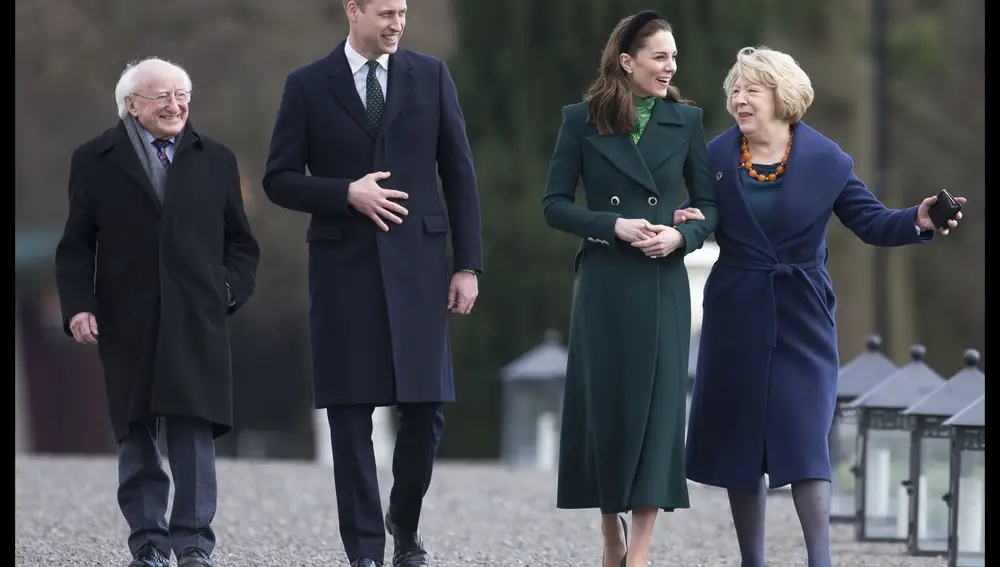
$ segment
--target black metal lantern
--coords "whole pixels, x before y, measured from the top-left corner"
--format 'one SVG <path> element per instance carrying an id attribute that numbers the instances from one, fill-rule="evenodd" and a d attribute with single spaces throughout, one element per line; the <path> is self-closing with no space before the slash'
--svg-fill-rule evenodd
<path id="1" fill-rule="evenodd" d="M 944 425 L 952 428 L 951 453 L 951 490 L 947 500 L 950 508 L 948 567 L 985 567 L 985 393 L 974 402 L 946 421 Z"/>
<path id="2" fill-rule="evenodd" d="M 532 467 L 551 471 L 556 465 L 558 454 L 558 443 L 562 409 L 562 399 L 567 368 L 568 352 L 558 332 L 550 329 L 546 331 L 543 343 L 525 353 L 501 369 L 502 389 L 502 460 L 513 467 Z"/>
<path id="3" fill-rule="evenodd" d="M 902 483 L 909 475 L 910 451 L 910 417 L 901 413 L 943 383 L 943 379 L 924 363 L 925 348 L 921 345 L 913 345 L 910 349 L 910 362 L 889 376 L 848 405 L 859 410 L 860 468 L 857 484 L 858 518 L 856 536 L 860 541 L 881 541 L 906 542 L 909 525 L 909 497 Z"/>
<path id="4" fill-rule="evenodd" d="M 911 555 L 947 555 L 949 510 L 945 497 L 950 492 L 950 468 L 951 428 L 944 426 L 944 422 L 985 393 L 985 374 L 978 369 L 980 354 L 976 349 L 968 349 L 964 356 L 965 368 L 902 413 L 911 417 L 910 476 L 904 483 L 910 497 L 910 509 L 907 547 Z"/>
<path id="5" fill-rule="evenodd" d="M 865 351 L 842 367 L 838 376 L 836 410 L 830 434 L 830 453 L 833 472 L 830 517 L 832 522 L 855 522 L 858 514 L 856 491 L 856 480 L 859 470 L 859 443 L 857 409 L 849 406 L 857 397 L 869 391 L 885 378 L 898 370 L 898 366 L 881 352 L 882 340 L 879 335 L 871 335 L 866 340 Z"/>

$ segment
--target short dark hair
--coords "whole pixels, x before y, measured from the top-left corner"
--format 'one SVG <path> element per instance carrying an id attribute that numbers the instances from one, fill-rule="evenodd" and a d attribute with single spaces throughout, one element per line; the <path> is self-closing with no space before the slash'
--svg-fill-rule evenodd
<path id="1" fill-rule="evenodd" d="M 365 8 L 370 1 L 371 0 L 353 0 L 357 5 L 360 11 L 364 11 Z M 348 5 L 351 0 L 343 0 L 343 6 L 346 12 Z"/>

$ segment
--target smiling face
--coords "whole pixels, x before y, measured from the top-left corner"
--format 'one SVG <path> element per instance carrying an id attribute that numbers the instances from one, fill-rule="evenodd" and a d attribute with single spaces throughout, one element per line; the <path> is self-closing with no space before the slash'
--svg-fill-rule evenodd
<path id="1" fill-rule="evenodd" d="M 350 34 L 357 45 L 352 42 L 352 46 L 363 56 L 371 60 L 376 59 L 382 55 L 395 53 L 404 30 L 407 6 L 405 0 L 349 0 L 345 6 L 350 24 Z"/>
<path id="2" fill-rule="evenodd" d="M 166 139 L 176 136 L 182 132 L 188 118 L 188 108 L 190 97 L 190 85 L 184 73 L 175 67 L 163 62 L 151 61 L 136 70 L 136 81 L 134 90 L 126 99 L 128 111 L 140 124 L 156 138 Z"/>
<path id="3" fill-rule="evenodd" d="M 750 136 L 757 132 L 766 131 L 777 122 L 782 122 L 776 117 L 775 108 L 775 93 L 774 89 L 758 83 L 751 83 L 740 75 L 733 83 L 730 90 L 730 110 L 743 134 Z"/>
<path id="4" fill-rule="evenodd" d="M 635 51 L 635 55 L 621 54 L 620 62 L 632 81 L 632 89 L 638 96 L 647 96 L 666 97 L 670 83 L 677 69 L 677 49 L 674 35 L 668 31 L 661 30 L 654 33 L 647 38 L 644 45 Z"/>

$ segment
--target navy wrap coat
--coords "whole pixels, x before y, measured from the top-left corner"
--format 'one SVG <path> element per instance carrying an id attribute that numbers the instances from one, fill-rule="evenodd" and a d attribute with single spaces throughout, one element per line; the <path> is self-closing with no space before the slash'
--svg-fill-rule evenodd
<path id="1" fill-rule="evenodd" d="M 839 146 L 801 121 L 793 126 L 794 141 L 780 191 L 774 225 L 765 233 L 755 219 L 742 193 L 739 164 L 741 133 L 735 125 L 708 143 L 709 167 L 716 182 L 719 223 L 714 234 L 721 251 L 704 288 L 703 322 L 687 439 L 687 478 L 699 483 L 747 492 L 756 492 L 766 471 L 772 489 L 803 479 L 831 479 L 828 437 L 834 414 L 839 363 L 835 315 L 836 297 L 827 267 L 827 227 L 832 214 L 865 243 L 883 247 L 907 245 L 932 239 L 933 232 L 916 229 L 916 206 L 900 210 L 887 209 L 854 174 L 854 161 Z"/>

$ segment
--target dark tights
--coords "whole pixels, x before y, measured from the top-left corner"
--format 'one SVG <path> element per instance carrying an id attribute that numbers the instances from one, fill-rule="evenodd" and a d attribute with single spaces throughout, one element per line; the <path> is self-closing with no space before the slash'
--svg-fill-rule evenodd
<path id="1" fill-rule="evenodd" d="M 808 567 L 831 567 L 829 509 L 831 488 L 829 482 L 824 480 L 802 480 L 792 484 L 793 500 L 803 533 L 808 557 Z M 728 492 L 734 526 L 736 531 L 742 559 L 741 567 L 764 567 L 765 514 L 767 487 L 762 476 L 757 493 L 736 492 L 731 490 Z"/>

